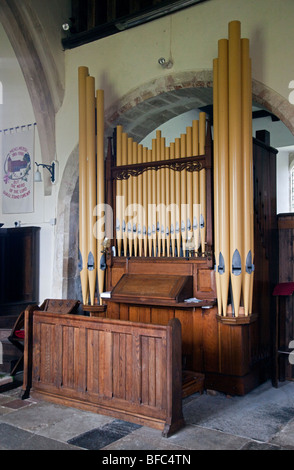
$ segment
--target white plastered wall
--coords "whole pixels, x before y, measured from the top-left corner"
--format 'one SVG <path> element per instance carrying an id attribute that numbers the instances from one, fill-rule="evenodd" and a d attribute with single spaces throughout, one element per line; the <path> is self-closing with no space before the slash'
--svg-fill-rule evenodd
<path id="1" fill-rule="evenodd" d="M 40 256 L 40 301 L 51 295 L 53 263 L 54 233 L 55 227 L 50 224 L 56 216 L 56 192 L 54 188 L 51 196 L 44 197 L 44 190 L 43 183 L 34 184 L 34 210 L 32 213 L 12 214 L 2 214 L 2 202 L 0 197 L 0 220 L 6 228 L 14 227 L 15 222 L 20 222 L 22 226 L 36 226 L 41 227 L 40 236 L 41 251 Z M 3 89 L 3 102 L 0 106 L 0 130 L 36 123 L 30 99 L 21 70 L 5 33 L 0 23 L 0 78 Z M 35 126 L 35 161 L 41 162 L 40 146 L 37 126 Z M 2 139 L 3 131 L 0 134 L 0 145 Z"/>

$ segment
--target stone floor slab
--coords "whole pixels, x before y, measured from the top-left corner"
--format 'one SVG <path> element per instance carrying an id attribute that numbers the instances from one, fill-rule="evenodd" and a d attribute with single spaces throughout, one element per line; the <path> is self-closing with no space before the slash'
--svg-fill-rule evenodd
<path id="1" fill-rule="evenodd" d="M 75 411 L 74 409 L 61 406 L 46 402 L 42 402 L 40 401 L 8 414 L 1 418 L 8 424 L 13 425 L 25 430 L 37 433 L 42 429 L 71 417 Z"/>
<path id="2" fill-rule="evenodd" d="M 285 449 L 279 446 L 266 443 L 259 442 L 255 441 L 251 441 L 246 444 L 245 445 L 241 450 L 255 450 L 253 451 L 260 450 L 264 451 L 275 450 L 283 450 Z"/>
<path id="3" fill-rule="evenodd" d="M 184 416 L 187 424 L 191 424 L 258 441 L 268 442 L 280 430 L 281 426 L 286 425 L 294 416 L 294 394 L 289 392 L 289 388 L 278 390 L 268 386 L 263 386 L 260 390 L 256 390 L 243 397 L 232 397 L 228 398 L 222 394 L 216 396 L 204 395 L 200 398 L 189 402 L 184 408 Z"/>
<path id="4" fill-rule="evenodd" d="M 10 400 L 6 402 L 1 406 L 4 406 L 13 409 L 19 409 L 30 405 L 30 403 L 20 399 L 16 399 L 14 400 Z"/>
<path id="5" fill-rule="evenodd" d="M 144 428 L 141 433 L 136 431 L 123 438 L 112 443 L 104 447 L 103 450 L 112 451 L 123 451 L 127 450 L 140 451 L 160 451 L 177 451 L 182 452 L 186 450 L 186 447 L 181 447 L 170 440 L 170 438 L 162 438 L 160 431 L 153 430 L 154 434 L 152 438 L 149 433 L 145 433 L 149 428 Z"/>
<path id="6" fill-rule="evenodd" d="M 149 449 L 172 449 L 201 450 L 240 450 L 248 441 L 248 439 L 216 431 L 217 430 L 206 429 L 198 426 L 188 425 L 168 438 L 164 438 L 157 430 L 145 427 L 134 432 L 130 437 L 134 443 L 148 442 Z M 121 442 L 114 443 L 114 445 L 108 448 L 114 449 L 126 444 L 127 440 L 126 439 Z"/>
<path id="7" fill-rule="evenodd" d="M 284 427 L 271 439 L 270 443 L 276 445 L 282 446 L 289 449 L 294 450 L 294 419 L 293 419 Z"/>
<path id="8" fill-rule="evenodd" d="M 90 450 L 99 450 L 116 441 L 117 441 L 133 432 L 135 430 L 142 426 L 120 420 L 113 420 L 113 421 L 104 425 L 103 427 L 94 429 L 76 437 L 68 441 L 69 444 L 76 445 L 83 448 Z"/>
<path id="9" fill-rule="evenodd" d="M 0 423 L 0 448 L 3 450 L 77 450 L 77 447 L 54 440 L 43 437 L 30 432 L 19 429 L 14 426 L 9 425 L 5 423 Z"/>
<path id="10" fill-rule="evenodd" d="M 15 399 L 15 397 L 2 394 L 0 394 L 0 406 L 3 406 L 10 401 L 14 401 Z"/>
<path id="11" fill-rule="evenodd" d="M 93 429 L 104 426 L 104 425 L 113 421 L 113 418 L 107 416 L 89 412 L 77 410 L 74 410 L 70 416 L 66 416 L 63 420 L 55 423 L 52 423 L 46 427 L 44 427 L 38 431 L 38 434 L 46 437 L 59 440 L 64 442 L 68 442 L 69 440 L 74 438 Z"/>

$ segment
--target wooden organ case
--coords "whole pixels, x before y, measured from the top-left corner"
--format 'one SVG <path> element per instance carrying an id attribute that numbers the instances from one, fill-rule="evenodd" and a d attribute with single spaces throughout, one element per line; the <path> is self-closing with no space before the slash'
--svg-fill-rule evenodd
<path id="1" fill-rule="evenodd" d="M 105 290 L 111 293 L 109 298 L 103 298 L 103 305 L 84 306 L 93 315 L 104 315 L 109 319 L 165 325 L 173 318 L 179 319 L 182 327 L 182 359 L 183 375 L 193 373 L 195 380 L 194 392 L 198 387 L 213 389 L 227 393 L 243 395 L 270 377 L 271 354 L 270 319 L 273 314 L 270 300 L 273 281 L 270 274 L 269 261 L 275 228 L 274 207 L 271 202 L 274 191 L 275 167 L 274 162 L 276 151 L 257 139 L 253 140 L 255 183 L 255 242 L 257 249 L 256 260 L 265 267 L 257 270 L 254 283 L 254 292 L 260 291 L 254 303 L 254 312 L 251 316 L 225 317 L 218 315 L 213 254 L 213 230 L 212 143 L 210 125 L 204 114 L 200 117 L 205 125 L 204 143 L 201 150 L 187 157 L 187 141 L 193 133 L 193 126 L 201 128 L 200 122 L 196 122 L 179 140 L 174 139 L 179 151 L 173 151 L 173 144 L 168 152 L 163 144 L 161 152 L 162 158 L 152 160 L 152 151 L 147 162 L 143 156 L 146 151 L 124 134 L 122 128 L 118 126 L 112 139 L 108 140 L 108 153 L 105 165 L 107 204 L 113 208 L 113 234 L 106 229 L 106 235 L 113 236 L 113 243 L 105 250 L 106 260 Z M 165 247 L 160 250 L 161 238 L 158 230 L 154 235 L 152 248 L 148 243 L 148 232 L 143 223 L 141 241 L 138 236 L 138 225 L 133 229 L 129 240 L 123 239 L 129 222 L 118 217 L 117 201 L 121 201 L 119 190 L 132 179 L 132 189 L 138 187 L 152 189 L 148 185 L 148 173 L 155 178 L 160 177 L 160 171 L 166 172 L 164 178 L 181 179 L 181 173 L 185 174 L 185 187 L 189 186 L 189 178 L 197 178 L 197 188 L 200 193 L 200 172 L 203 171 L 205 191 L 205 230 L 200 234 L 202 227 L 199 223 L 198 244 L 196 249 L 192 226 L 190 235 L 183 231 L 179 238 L 175 235 L 175 249 L 171 238 L 167 237 Z M 128 140 L 132 147 L 132 163 L 119 165 L 117 152 Z M 159 132 L 153 142 L 153 156 L 164 141 Z M 267 215 L 262 212 L 260 201 L 266 194 L 270 195 L 266 203 Z M 260 233 L 261 219 L 267 220 L 266 237 Z M 133 196 L 135 200 L 142 202 L 144 195 Z M 199 133 L 195 132 L 198 139 L 197 149 L 201 149 Z M 262 178 L 267 167 L 267 178 Z M 119 227 L 125 228 L 121 232 L 118 238 Z M 185 142 L 181 150 L 180 140 Z M 271 266 L 276 260 L 270 259 Z M 262 191 L 259 185 L 262 180 Z M 144 234 L 147 238 L 144 244 Z"/>

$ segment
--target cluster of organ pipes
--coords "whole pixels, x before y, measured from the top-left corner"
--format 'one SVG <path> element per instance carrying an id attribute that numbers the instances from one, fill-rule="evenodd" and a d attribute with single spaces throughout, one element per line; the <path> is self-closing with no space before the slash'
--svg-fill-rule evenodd
<path id="1" fill-rule="evenodd" d="M 103 239 L 95 231 L 96 224 L 95 207 L 105 203 L 104 151 L 104 90 L 95 90 L 95 78 L 89 75 L 88 67 L 81 66 L 78 70 L 79 104 L 79 265 L 83 303 L 94 305 L 97 292 L 103 292 L 105 271 L 101 268 L 103 264 Z"/>
<path id="2" fill-rule="evenodd" d="M 231 21 L 229 25 L 229 38 L 218 40 L 218 58 L 214 59 L 213 65 L 214 141 L 214 209 L 215 219 L 214 224 L 217 298 L 219 314 L 225 316 L 231 312 L 236 317 L 241 315 L 249 316 L 252 312 L 252 298 L 254 267 L 253 196 L 252 118 L 251 63 L 249 56 L 249 40 L 241 38 L 241 26 L 239 21 Z M 232 308 L 228 309 L 229 300 Z"/>
<path id="3" fill-rule="evenodd" d="M 206 176 L 204 167 L 199 171 L 190 171 L 186 169 L 177 172 L 168 165 L 155 169 L 148 169 L 141 174 L 134 176 L 128 175 L 127 179 L 118 179 L 116 183 L 116 247 L 118 256 L 167 257 L 198 256 L 205 254 L 206 242 Z M 152 148 L 150 149 L 136 142 L 124 132 L 122 126 L 117 126 L 115 137 L 115 150 L 117 167 L 128 165 L 165 161 L 201 155 L 205 155 L 206 131 L 206 113 L 201 112 L 198 120 L 193 120 L 192 126 L 186 128 L 186 133 L 177 138 L 168 147 L 160 130 L 156 130 L 156 138 L 152 139 Z"/>

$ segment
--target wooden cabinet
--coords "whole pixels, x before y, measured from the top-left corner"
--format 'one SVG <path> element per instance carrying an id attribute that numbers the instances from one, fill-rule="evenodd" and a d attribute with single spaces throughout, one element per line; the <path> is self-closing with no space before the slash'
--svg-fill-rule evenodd
<path id="1" fill-rule="evenodd" d="M 217 313 L 217 307 L 208 301 L 203 301 L 196 305 L 190 306 L 181 304 L 157 305 L 151 302 L 143 304 L 135 304 L 130 301 L 126 302 L 110 299 L 106 301 L 107 305 L 106 317 L 110 319 L 165 325 L 173 318 L 177 318 L 181 324 L 182 346 L 182 356 L 183 370 L 189 370 L 199 374 L 204 374 L 205 388 L 218 390 L 234 395 L 243 395 L 259 384 L 261 373 L 259 369 L 255 370 L 252 366 L 260 361 L 258 353 L 258 324 L 256 314 L 246 318 L 240 318 L 240 322 L 234 322 L 227 318 L 220 317 Z"/>
<path id="2" fill-rule="evenodd" d="M 39 302 L 39 261 L 40 227 L 29 227 L 7 228 L 0 228 L 0 319 L 11 315 L 18 316 L 25 307 L 30 304 Z"/>

